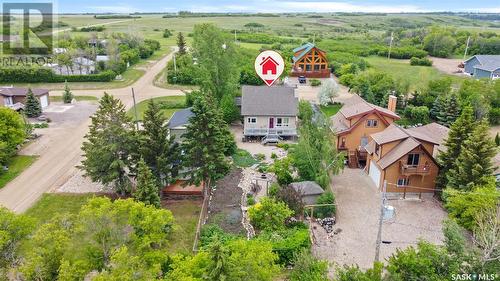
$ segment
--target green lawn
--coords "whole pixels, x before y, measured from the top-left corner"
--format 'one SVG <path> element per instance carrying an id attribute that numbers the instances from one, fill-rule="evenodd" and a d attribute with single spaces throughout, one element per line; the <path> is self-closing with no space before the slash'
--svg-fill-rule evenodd
<path id="1" fill-rule="evenodd" d="M 255 164 L 260 163 L 247 151 L 242 149 L 238 149 L 234 155 L 232 155 L 232 158 L 235 166 L 244 168 L 253 166 Z"/>
<path id="2" fill-rule="evenodd" d="M 388 60 L 387 58 L 376 56 L 373 56 L 365 58 L 374 69 L 388 73 L 397 80 L 408 81 L 410 87 L 410 91 L 412 91 L 425 88 L 428 84 L 429 81 L 446 77 L 451 78 L 454 84 L 457 85 L 466 78 L 453 75 L 449 75 L 441 72 L 434 67 L 418 66 L 412 66 L 409 64 L 409 60 L 402 60 L 392 59 Z"/>
<path id="3" fill-rule="evenodd" d="M 97 101 L 98 99 L 97 97 L 93 96 L 75 96 L 73 97 L 77 100 L 75 101 Z M 62 96 L 50 96 L 49 99 L 52 102 L 62 102 Z"/>
<path id="4" fill-rule="evenodd" d="M 57 194 L 45 193 L 41 198 L 34 206 L 27 210 L 25 214 L 34 218 L 37 219 L 39 224 L 45 223 L 52 219 L 55 215 L 68 214 L 77 214 L 82 206 L 91 198 L 96 195 L 82 194 Z"/>
<path id="5" fill-rule="evenodd" d="M 330 117 L 334 115 L 341 109 L 342 105 L 340 104 L 332 104 L 334 105 L 322 106 L 321 107 L 321 111 L 328 117 Z"/>
<path id="6" fill-rule="evenodd" d="M 0 174 L 0 189 L 4 187 L 8 183 L 16 177 L 33 163 L 37 158 L 37 156 L 32 156 L 18 155 L 13 157 L 10 161 L 8 165 L 9 170 Z"/>
<path id="7" fill-rule="evenodd" d="M 163 97 L 159 97 L 152 100 L 163 105 L 162 111 L 165 117 L 170 118 L 173 113 L 183 108 L 185 108 L 184 103 L 185 105 L 185 96 L 167 96 Z M 142 120 L 145 109 L 146 110 L 149 100 L 145 100 L 137 104 L 137 108 L 138 120 Z M 126 113 L 130 116 L 135 119 L 135 108 L 133 107 Z M 168 108 L 173 107 L 175 108 Z"/>
<path id="8" fill-rule="evenodd" d="M 184 201 L 168 201 L 164 203 L 163 207 L 172 211 L 175 221 L 174 230 L 171 236 L 170 243 L 168 249 L 168 253 L 176 253 L 191 254 L 195 237 L 196 229 L 201 209 L 202 202 L 200 201 L 182 200 Z"/>

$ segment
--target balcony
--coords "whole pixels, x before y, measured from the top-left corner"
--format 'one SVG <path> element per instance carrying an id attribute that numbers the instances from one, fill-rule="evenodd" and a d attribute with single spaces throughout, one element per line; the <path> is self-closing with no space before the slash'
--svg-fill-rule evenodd
<path id="1" fill-rule="evenodd" d="M 310 78 L 329 78 L 331 74 L 331 70 L 329 69 L 313 70 L 307 71 L 296 68 L 294 68 L 293 70 L 292 68 L 291 75 L 293 77 L 304 76 Z"/>
<path id="2" fill-rule="evenodd" d="M 401 172 L 401 174 L 406 175 L 426 175 L 430 173 L 431 167 L 430 165 L 411 165 L 403 164 L 403 162 L 400 162 Z"/>
<path id="3" fill-rule="evenodd" d="M 296 128 L 279 127 L 277 128 L 272 129 L 266 128 L 245 128 L 244 131 L 244 135 L 247 136 L 264 136 L 268 135 L 289 136 L 297 136 L 297 132 Z"/>

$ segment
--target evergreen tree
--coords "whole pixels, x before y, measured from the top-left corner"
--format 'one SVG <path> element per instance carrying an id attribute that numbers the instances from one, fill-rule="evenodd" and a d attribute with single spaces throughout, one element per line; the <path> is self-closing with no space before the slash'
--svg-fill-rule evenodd
<path id="1" fill-rule="evenodd" d="M 168 184 L 177 173 L 175 164 L 180 158 L 180 150 L 173 137 L 170 139 L 167 125 L 167 121 L 160 108 L 160 106 L 151 99 L 148 104 L 147 108 L 144 113 L 143 129 L 140 133 L 140 140 L 141 144 L 140 149 L 140 153 L 145 162 L 155 176 L 158 183 L 162 185 Z"/>
<path id="2" fill-rule="evenodd" d="M 179 55 L 183 55 L 186 54 L 187 51 L 186 46 L 186 42 L 182 33 L 183 32 L 179 32 L 177 38 L 177 45 L 179 50 L 178 51 Z"/>
<path id="3" fill-rule="evenodd" d="M 500 136 L 498 132 L 497 133 L 495 137 L 495 144 L 498 146 L 500 146 Z"/>
<path id="4" fill-rule="evenodd" d="M 24 110 L 27 117 L 33 118 L 36 117 L 40 116 L 42 114 L 42 110 L 40 102 L 38 98 L 36 98 L 31 89 L 29 87 L 28 92 L 26 98 L 26 102 Z"/>
<path id="5" fill-rule="evenodd" d="M 443 95 L 439 95 L 435 100 L 432 107 L 430 111 L 431 118 L 432 118 L 438 122 L 439 124 L 444 125 L 446 122 L 446 104 L 447 100 L 445 96 Z"/>
<path id="6" fill-rule="evenodd" d="M 65 82 L 65 86 L 64 91 L 62 97 L 64 103 L 71 103 L 74 97 L 70 90 L 69 86 L 67 82 Z"/>
<path id="7" fill-rule="evenodd" d="M 205 280 L 214 281 L 223 281 L 228 280 L 229 273 L 232 267 L 229 262 L 230 251 L 218 239 L 211 243 L 207 251 L 209 258 L 209 263 L 207 267 L 207 276 L 205 276 Z"/>
<path id="8" fill-rule="evenodd" d="M 133 169 L 135 151 L 137 148 L 137 142 L 136 133 L 131 119 L 126 113 L 125 108 L 121 101 L 106 93 L 105 93 L 96 112 L 91 118 L 92 122 L 82 148 L 85 158 L 82 162 L 82 168 L 85 172 L 92 180 L 106 185 L 112 183 L 116 192 L 125 195 L 130 193 L 130 181 L 127 174 Z"/>
<path id="9" fill-rule="evenodd" d="M 492 160 L 496 153 L 496 147 L 494 141 L 489 135 L 489 127 L 486 120 L 482 120 L 474 129 L 468 139 L 463 142 L 460 153 L 455 162 L 455 166 L 449 172 L 447 176 L 448 182 L 448 187 L 451 187 L 468 191 L 474 186 L 484 185 L 488 183 L 487 178 L 493 174 L 494 168 Z"/>
<path id="10" fill-rule="evenodd" d="M 464 107 L 460 116 L 452 125 L 445 143 L 446 151 L 441 152 L 438 156 L 438 162 L 440 166 L 440 172 L 436 180 L 436 183 L 439 188 L 445 188 L 448 182 L 447 177 L 448 172 L 452 169 L 455 168 L 456 160 L 460 154 L 462 143 L 467 140 L 475 125 L 472 107 Z"/>
<path id="11" fill-rule="evenodd" d="M 160 207 L 160 200 L 158 184 L 150 169 L 146 164 L 142 158 L 138 163 L 137 172 L 137 182 L 136 189 L 133 195 L 135 199 L 144 203 L 148 205 L 152 205 L 158 208 Z"/>
<path id="12" fill-rule="evenodd" d="M 456 121 L 460 114 L 460 108 L 457 95 L 453 92 L 447 100 L 446 105 L 446 114 L 445 112 L 446 117 L 445 126 L 449 127 Z"/>
<path id="13" fill-rule="evenodd" d="M 194 116 L 190 118 L 185 134 L 183 136 L 184 140 L 182 146 L 185 156 L 183 166 L 187 168 L 188 183 L 197 185 L 203 182 L 205 196 L 207 195 L 212 181 L 223 177 L 229 170 L 230 166 L 224 155 L 227 147 L 228 131 L 227 126 L 223 120 L 221 114 L 216 108 L 214 103 L 210 95 L 204 95 L 196 99 L 192 108 Z"/>

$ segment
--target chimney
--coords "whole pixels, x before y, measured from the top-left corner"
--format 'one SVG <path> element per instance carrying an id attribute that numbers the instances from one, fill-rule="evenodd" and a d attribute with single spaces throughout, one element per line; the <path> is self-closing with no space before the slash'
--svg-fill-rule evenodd
<path id="1" fill-rule="evenodd" d="M 388 109 L 393 112 L 395 113 L 396 111 L 397 101 L 397 97 L 393 95 L 389 95 L 388 104 Z"/>

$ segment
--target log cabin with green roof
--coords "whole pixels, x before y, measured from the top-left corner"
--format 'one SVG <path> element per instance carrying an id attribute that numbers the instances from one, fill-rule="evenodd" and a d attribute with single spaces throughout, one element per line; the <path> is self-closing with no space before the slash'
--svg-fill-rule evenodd
<path id="1" fill-rule="evenodd" d="M 304 76 L 308 78 L 329 78 L 331 74 L 331 71 L 328 66 L 328 62 L 326 56 L 326 52 L 318 48 L 312 43 L 307 43 L 293 50 L 294 55 L 292 58 L 293 68 L 292 66 L 291 76 L 296 77 L 300 76 Z"/>

